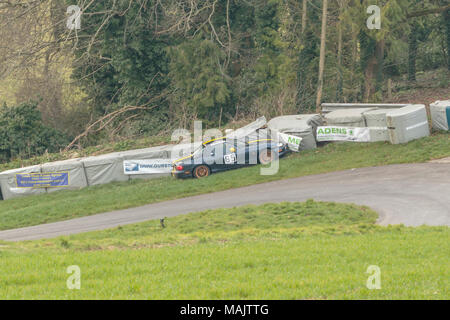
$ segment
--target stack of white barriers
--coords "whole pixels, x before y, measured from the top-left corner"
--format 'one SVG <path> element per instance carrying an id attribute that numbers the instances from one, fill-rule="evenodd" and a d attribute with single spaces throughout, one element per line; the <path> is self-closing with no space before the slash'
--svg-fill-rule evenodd
<path id="1" fill-rule="evenodd" d="M 320 114 L 308 114 L 306 115 L 290 115 L 277 117 L 272 119 L 267 123 L 267 127 L 271 130 L 282 133 L 291 135 L 296 136 L 301 138 L 300 150 L 305 150 L 314 149 L 317 147 L 316 138 L 317 127 L 323 125 L 323 120 Z"/>
<path id="2" fill-rule="evenodd" d="M 394 144 L 406 143 L 412 140 L 428 136 L 430 132 L 426 108 L 425 105 L 419 104 L 323 104 L 323 109 L 325 113 L 325 121 L 328 126 L 333 126 L 354 129 L 360 129 L 367 133 L 361 141 L 366 142 L 388 141 Z"/>
<path id="3" fill-rule="evenodd" d="M 227 134 L 230 139 L 255 134 L 263 127 L 281 137 L 287 135 L 299 137 L 300 145 L 295 151 L 317 148 L 317 142 L 326 141 L 353 141 L 368 142 L 387 141 L 393 144 L 403 143 L 430 135 L 426 109 L 424 105 L 412 104 L 334 104 L 326 103 L 322 105 L 323 114 L 291 115 L 276 117 L 268 122 L 262 117 L 244 127 Z M 200 142 L 192 144 L 168 145 L 156 147 L 60 161 L 6 171 L 0 173 L 0 199 L 6 200 L 16 197 L 48 193 L 63 189 L 78 189 L 90 186 L 137 179 L 148 179 L 171 175 L 171 159 L 188 154 L 200 146 Z M 450 130 L 450 100 L 438 101 L 430 105 L 433 128 L 439 130 Z M 162 161 L 161 170 L 139 171 L 140 162 L 150 161 Z"/>

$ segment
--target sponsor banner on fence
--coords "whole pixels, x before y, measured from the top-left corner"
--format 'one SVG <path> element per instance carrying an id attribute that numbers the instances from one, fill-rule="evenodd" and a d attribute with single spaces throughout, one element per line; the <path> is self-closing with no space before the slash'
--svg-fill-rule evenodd
<path id="1" fill-rule="evenodd" d="M 317 141 L 342 141 L 365 142 L 370 142 L 370 128 L 366 127 L 346 127 L 326 126 L 322 126 L 317 128 Z"/>
<path id="2" fill-rule="evenodd" d="M 279 133 L 280 137 L 283 142 L 288 144 L 288 148 L 293 151 L 299 151 L 300 146 L 302 139 L 303 138 L 291 135 L 290 135 L 283 133 Z"/>
<path id="3" fill-rule="evenodd" d="M 170 173 L 172 169 L 172 162 L 168 159 L 150 159 L 148 160 L 125 160 L 123 163 L 124 170 L 124 174 L 128 175 L 151 174 Z"/>
<path id="4" fill-rule="evenodd" d="M 16 174 L 16 182 L 18 188 L 49 188 L 64 187 L 69 186 L 69 172 L 56 172 L 52 173 L 50 172 L 48 173 L 32 173 Z"/>

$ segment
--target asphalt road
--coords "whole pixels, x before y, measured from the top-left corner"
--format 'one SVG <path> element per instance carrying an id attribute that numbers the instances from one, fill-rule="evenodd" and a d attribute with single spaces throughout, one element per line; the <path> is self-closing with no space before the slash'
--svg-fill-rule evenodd
<path id="1" fill-rule="evenodd" d="M 441 161 L 434 163 L 393 165 L 389 166 L 364 168 L 290 179 L 261 184 L 148 205 L 140 207 L 106 213 L 65 221 L 5 231 L 0 232 L 0 240 L 16 241 L 48 238 L 110 228 L 118 226 L 209 209 L 238 206 L 248 204 L 260 204 L 268 202 L 293 201 L 303 201 L 310 199 L 367 205 L 379 213 L 379 225 L 402 224 L 409 226 L 430 225 L 450 225 L 450 162 Z"/>

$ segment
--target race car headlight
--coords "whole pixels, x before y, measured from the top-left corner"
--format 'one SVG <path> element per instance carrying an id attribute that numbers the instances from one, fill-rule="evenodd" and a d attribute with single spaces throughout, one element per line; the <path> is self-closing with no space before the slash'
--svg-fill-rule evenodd
<path id="1" fill-rule="evenodd" d="M 278 146 L 280 148 L 284 146 L 284 144 L 282 143 L 278 143 L 277 147 Z"/>

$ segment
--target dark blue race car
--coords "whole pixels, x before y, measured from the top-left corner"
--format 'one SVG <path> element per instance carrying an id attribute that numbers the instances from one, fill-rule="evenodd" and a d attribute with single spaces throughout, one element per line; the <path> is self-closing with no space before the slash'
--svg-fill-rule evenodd
<path id="1" fill-rule="evenodd" d="M 287 145 L 270 138 L 250 140 L 242 139 L 229 140 L 224 137 L 205 142 L 195 151 L 189 155 L 174 161 L 172 173 L 173 177 L 182 178 L 191 177 L 200 178 L 209 176 L 211 173 L 238 168 L 259 163 L 263 164 L 267 164 L 285 155 L 288 151 Z"/>

